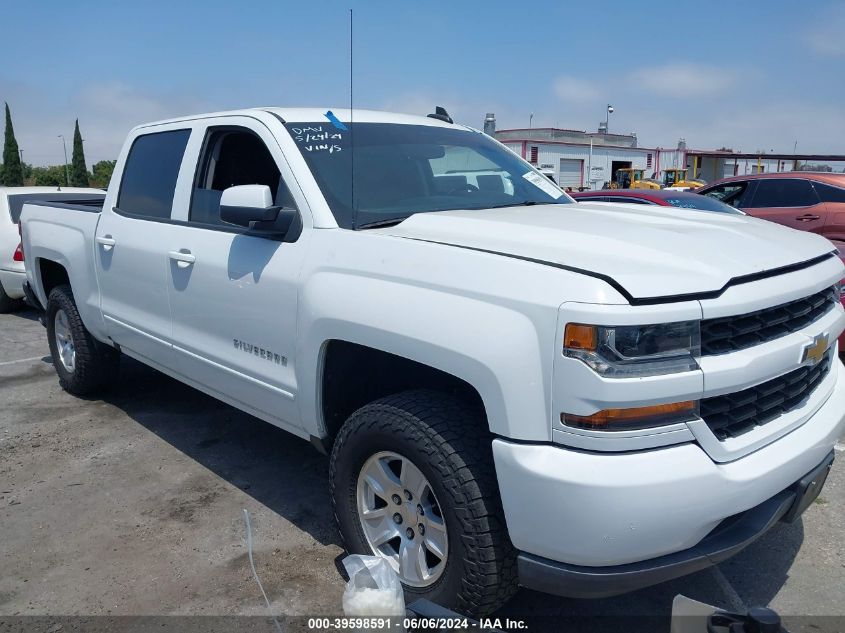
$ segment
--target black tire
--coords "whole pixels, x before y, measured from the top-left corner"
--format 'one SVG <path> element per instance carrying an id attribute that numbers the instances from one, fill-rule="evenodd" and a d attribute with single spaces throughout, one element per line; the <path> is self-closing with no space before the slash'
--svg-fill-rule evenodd
<path id="1" fill-rule="evenodd" d="M 58 375 L 61 387 L 66 391 L 75 395 L 84 396 L 93 394 L 105 387 L 116 375 L 118 369 L 120 353 L 115 349 L 94 339 L 85 327 L 79 314 L 71 289 L 69 285 L 63 285 L 53 288 L 49 295 L 46 310 L 46 324 L 49 346 L 54 366 Z M 63 310 L 66 315 L 75 351 L 75 364 L 73 371 L 69 371 L 60 360 L 55 335 L 56 315 L 59 310 Z"/>
<path id="2" fill-rule="evenodd" d="M 23 301 L 19 299 L 13 299 L 7 295 L 1 283 L 0 285 L 0 313 L 10 313 L 22 309 L 24 305 Z"/>
<path id="3" fill-rule="evenodd" d="M 449 550 L 445 569 L 433 585 L 421 588 L 404 585 L 407 603 L 422 597 L 470 616 L 486 615 L 504 604 L 517 590 L 516 553 L 508 537 L 494 467 L 490 434 L 481 408 L 449 394 L 425 390 L 413 390 L 389 396 L 364 406 L 350 416 L 338 434 L 332 450 L 330 465 L 330 486 L 336 521 L 349 553 L 374 554 L 361 528 L 356 497 L 358 475 L 367 460 L 380 451 L 395 452 L 410 460 L 427 478 L 439 503 L 448 536 Z"/>

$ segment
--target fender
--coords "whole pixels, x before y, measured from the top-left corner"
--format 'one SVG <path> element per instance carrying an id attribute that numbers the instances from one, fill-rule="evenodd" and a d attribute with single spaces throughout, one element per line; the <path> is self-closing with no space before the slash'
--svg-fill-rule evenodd
<path id="1" fill-rule="evenodd" d="M 99 216 L 94 214 L 78 213 L 78 224 L 74 226 L 57 224 L 39 219 L 36 212 L 26 219 L 24 234 L 27 263 L 27 277 L 39 301 L 46 307 L 47 297 L 41 277 L 41 260 L 48 260 L 60 265 L 66 270 L 82 321 L 94 337 L 101 341 L 108 341 L 100 306 L 100 300 L 92 242 Z M 53 247 L 47 245 L 60 245 L 61 251 Z"/>
<path id="2" fill-rule="evenodd" d="M 493 433 L 516 439 L 548 441 L 550 432 L 548 403 L 550 398 L 542 373 L 550 361 L 555 320 L 552 314 L 546 323 L 537 324 L 525 314 L 505 307 L 433 289 L 394 283 L 383 279 L 326 271 L 311 276 L 303 290 L 299 317 L 300 333 L 297 357 L 304 360 L 299 364 L 301 392 L 316 397 L 301 399 L 302 420 L 316 422 L 312 435 L 323 436 L 326 432 L 316 395 L 320 388 L 320 363 L 326 341 L 339 339 L 398 355 L 458 377 L 473 386 L 479 392 L 487 412 L 490 429 Z M 449 323 L 449 315 L 461 315 Z"/>

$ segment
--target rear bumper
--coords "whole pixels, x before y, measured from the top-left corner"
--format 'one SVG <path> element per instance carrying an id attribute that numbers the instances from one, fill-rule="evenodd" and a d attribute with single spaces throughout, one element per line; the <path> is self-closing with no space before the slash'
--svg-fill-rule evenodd
<path id="1" fill-rule="evenodd" d="M 0 269 L 0 284 L 8 296 L 13 299 L 19 299 L 24 297 L 23 285 L 26 280 L 26 276 L 25 272 L 17 271 L 6 269 Z"/>
<path id="2" fill-rule="evenodd" d="M 791 521 L 796 519 L 819 492 L 834 458 L 832 451 L 819 465 L 793 485 L 755 507 L 724 521 L 698 544 L 686 550 L 639 562 L 605 567 L 590 567 L 565 564 L 522 552 L 518 557 L 519 583 L 528 588 L 547 593 L 577 598 L 599 598 L 625 593 L 680 577 L 714 565 L 736 554 L 759 538 L 780 520 Z"/>

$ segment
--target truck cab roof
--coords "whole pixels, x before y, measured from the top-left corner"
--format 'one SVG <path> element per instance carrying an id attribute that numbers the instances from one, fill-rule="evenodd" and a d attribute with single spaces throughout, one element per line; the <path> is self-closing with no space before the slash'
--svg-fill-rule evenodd
<path id="1" fill-rule="evenodd" d="M 439 127 L 453 127 L 457 125 L 423 115 L 407 114 L 365 109 L 354 109 L 350 111 L 349 107 L 329 108 L 305 107 L 256 107 L 243 109 L 206 113 L 174 118 L 146 123 L 135 127 L 138 129 L 187 121 L 226 116 L 252 116 L 270 114 L 279 118 L 286 123 L 304 123 L 317 121 L 331 123 L 325 113 L 332 112 L 342 123 L 351 121 L 365 123 L 389 123 L 415 125 L 425 125 Z M 473 129 L 466 126 L 458 126 L 467 129 Z"/>

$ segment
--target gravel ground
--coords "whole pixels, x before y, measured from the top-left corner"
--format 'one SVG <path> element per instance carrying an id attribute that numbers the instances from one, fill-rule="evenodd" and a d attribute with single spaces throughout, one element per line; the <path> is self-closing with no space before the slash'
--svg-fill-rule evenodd
<path id="1" fill-rule="evenodd" d="M 33 311 L 0 316 L 0 569 L 0 618 L 21 615 L 265 615 L 267 611 L 251 573 L 245 548 L 243 508 L 251 512 L 257 566 L 275 612 L 293 615 L 338 614 L 344 583 L 337 569 L 343 553 L 333 523 L 327 491 L 327 460 L 304 442 L 130 360 L 122 363 L 119 383 L 101 399 L 78 399 L 61 391 L 48 356 L 45 332 Z M 666 616 L 677 593 L 730 609 L 767 603 L 785 615 L 845 616 L 845 459 L 839 458 L 821 495 L 797 524 L 779 525 L 738 556 L 714 569 L 621 597 L 596 601 L 573 601 L 523 590 L 498 616 L 531 620 L 532 630 L 559 631 L 561 623 L 570 622 L 570 630 L 592 628 L 579 616 Z M 653 621 L 634 618 L 625 630 L 653 630 Z"/>

